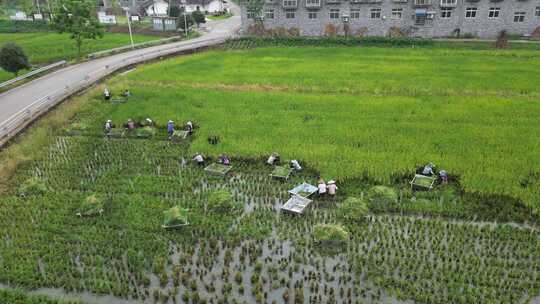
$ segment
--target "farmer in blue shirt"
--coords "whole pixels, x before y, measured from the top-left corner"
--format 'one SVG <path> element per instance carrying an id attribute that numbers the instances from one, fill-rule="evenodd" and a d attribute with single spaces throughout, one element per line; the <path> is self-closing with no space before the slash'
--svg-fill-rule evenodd
<path id="1" fill-rule="evenodd" d="M 169 120 L 167 126 L 167 130 L 169 137 L 169 139 L 173 137 L 172 136 L 174 132 L 174 122 L 171 120 Z"/>

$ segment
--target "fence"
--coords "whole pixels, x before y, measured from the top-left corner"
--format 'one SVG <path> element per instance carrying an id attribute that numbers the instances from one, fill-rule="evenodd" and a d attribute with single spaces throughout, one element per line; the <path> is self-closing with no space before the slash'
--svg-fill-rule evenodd
<path id="1" fill-rule="evenodd" d="M 58 62 L 32 71 L 24 75 L 9 80 L 2 83 L 0 83 L 0 89 L 15 83 L 22 80 L 36 75 L 54 68 L 62 66 L 66 64 L 66 60 L 63 60 Z"/>
<path id="2" fill-rule="evenodd" d="M 128 51 L 135 49 L 137 49 L 164 44 L 179 41 L 183 38 L 180 36 L 173 37 L 162 39 L 145 42 L 134 44 L 133 46 L 129 45 L 116 48 L 97 52 L 93 53 L 87 55 L 87 58 L 92 59 L 100 58 L 106 56 Z"/>
<path id="3" fill-rule="evenodd" d="M 190 41 L 186 41 L 187 43 L 179 45 L 175 45 L 157 50 L 148 50 L 146 52 L 125 57 L 118 62 L 112 65 L 106 65 L 84 76 L 81 80 L 54 91 L 36 100 L 13 115 L 6 120 L 0 123 L 0 146 L 6 143 L 9 139 L 42 114 L 46 112 L 53 107 L 66 98 L 86 88 L 96 82 L 100 79 L 120 69 L 128 66 L 157 58 L 182 52 L 196 50 L 224 43 L 229 38 L 223 37 L 221 38 L 210 38 L 194 42 Z"/>

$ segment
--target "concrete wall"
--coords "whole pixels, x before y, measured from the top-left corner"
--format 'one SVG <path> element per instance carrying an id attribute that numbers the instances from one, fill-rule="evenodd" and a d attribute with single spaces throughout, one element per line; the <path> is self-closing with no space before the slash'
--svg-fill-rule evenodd
<path id="1" fill-rule="evenodd" d="M 536 7 L 540 7 L 540 0 L 505 0 L 494 2 L 498 0 L 457 0 L 457 4 L 452 10 L 450 18 L 442 18 L 440 0 L 433 0 L 432 5 L 421 7 L 414 5 L 414 0 L 409 0 L 401 3 L 394 0 L 383 0 L 379 3 L 358 3 L 342 0 L 335 4 L 321 0 L 321 7 L 317 9 L 306 8 L 306 0 L 298 0 L 298 5 L 296 9 L 283 9 L 283 0 L 276 0 L 272 3 L 268 0 L 263 10 L 274 9 L 274 19 L 264 18 L 265 27 L 270 29 L 279 27 L 290 28 L 299 28 L 301 35 L 315 36 L 323 35 L 325 26 L 330 23 L 340 28 L 342 33 L 344 23 L 341 17 L 345 15 L 351 16 L 351 10 L 360 9 L 360 18 L 356 19 L 349 18 L 350 33 L 355 33 L 358 29 L 367 28 L 366 35 L 379 36 L 386 36 L 391 27 L 398 27 L 414 36 L 421 37 L 445 37 L 454 35 L 457 28 L 461 34 L 470 34 L 482 38 L 495 38 L 501 30 L 505 30 L 509 33 L 522 35 L 532 33 L 540 24 L 540 17 L 535 15 Z M 433 19 L 428 19 L 424 25 L 415 24 L 415 11 L 419 7 L 433 13 Z M 241 5 L 242 29 L 244 31 L 253 23 L 253 19 L 248 19 L 246 5 Z M 493 19 L 488 17 L 489 9 L 493 7 L 500 7 L 500 17 Z M 470 7 L 477 7 L 477 14 L 475 18 L 465 18 L 465 10 Z M 381 8 L 381 19 L 370 19 L 370 9 Z M 524 22 L 514 22 L 514 12 L 526 12 Z M 392 9 L 402 8 L 402 19 L 392 19 Z M 330 9 L 339 9 L 340 19 L 334 20 L 329 18 Z M 286 19 L 286 10 L 295 11 L 295 19 Z M 316 19 L 308 19 L 309 12 L 314 12 L 318 14 Z"/>

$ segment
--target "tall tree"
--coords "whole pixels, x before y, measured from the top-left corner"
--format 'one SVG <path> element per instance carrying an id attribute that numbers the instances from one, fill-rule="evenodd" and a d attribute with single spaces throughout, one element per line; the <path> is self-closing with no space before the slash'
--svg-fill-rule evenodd
<path id="1" fill-rule="evenodd" d="M 254 20 L 259 22 L 262 23 L 263 10 L 264 4 L 264 0 L 247 0 L 247 10 L 254 16 Z"/>
<path id="2" fill-rule="evenodd" d="M 205 23 L 206 21 L 205 15 L 200 11 L 196 10 L 197 11 L 192 12 L 192 16 L 194 21 L 197 25 L 198 27 L 201 23 Z"/>
<path id="3" fill-rule="evenodd" d="M 177 23 L 178 27 L 182 29 L 186 35 L 189 30 L 189 29 L 194 23 L 194 21 L 192 15 L 188 13 L 182 13 L 177 20 Z M 187 25 L 187 29 L 186 27 Z"/>
<path id="4" fill-rule="evenodd" d="M 71 38 L 75 41 L 78 53 L 78 58 L 81 58 L 81 48 L 85 39 L 95 39 L 103 37 L 104 32 L 102 26 L 94 15 L 94 3 L 90 0 L 58 0 L 55 9 L 53 27 L 60 33 L 69 33 Z"/>
<path id="5" fill-rule="evenodd" d="M 0 50 L 0 67 L 5 70 L 9 72 L 14 73 L 16 77 L 19 71 L 24 69 L 31 68 L 27 57 L 23 50 L 19 46 L 11 42 L 7 42 Z"/>

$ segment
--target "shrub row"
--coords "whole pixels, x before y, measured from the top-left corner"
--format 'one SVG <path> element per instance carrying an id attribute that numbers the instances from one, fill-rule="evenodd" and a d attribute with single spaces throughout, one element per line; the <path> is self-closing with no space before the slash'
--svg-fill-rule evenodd
<path id="1" fill-rule="evenodd" d="M 267 38 L 255 37 L 243 37 L 228 41 L 225 45 L 226 48 L 235 49 L 251 48 L 255 47 L 272 46 L 319 46 L 323 47 L 344 46 L 374 46 L 397 47 L 431 46 L 432 46 L 434 42 L 430 39 L 406 38 L 374 37 L 364 37 L 360 38 L 350 37 L 306 37 L 300 36 L 298 37 L 271 37 Z"/>

